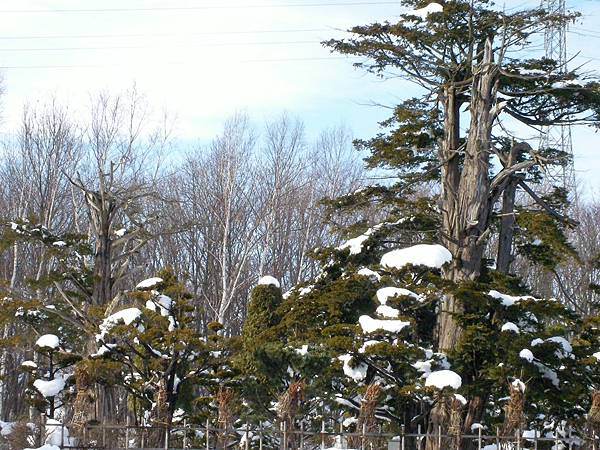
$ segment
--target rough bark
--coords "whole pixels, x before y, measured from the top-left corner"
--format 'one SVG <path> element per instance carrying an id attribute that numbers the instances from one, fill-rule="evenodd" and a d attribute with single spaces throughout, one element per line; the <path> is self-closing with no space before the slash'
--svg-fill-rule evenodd
<path id="1" fill-rule="evenodd" d="M 444 273 L 444 278 L 457 283 L 476 279 L 480 273 L 485 240 L 485 234 L 488 228 L 491 209 L 489 170 L 490 141 L 493 119 L 491 110 L 494 103 L 496 72 L 493 62 L 492 40 L 488 39 L 485 44 L 482 60 L 475 71 L 472 85 L 470 106 L 471 120 L 468 137 L 465 146 L 465 153 L 462 170 L 459 175 L 458 186 L 455 199 L 449 200 L 444 196 L 442 209 L 448 215 L 443 224 L 443 232 L 453 257 L 451 265 Z M 460 338 L 461 330 L 454 316 L 463 310 L 459 300 L 449 293 L 443 300 L 438 319 L 438 350 L 445 351 L 454 349 Z M 445 185 L 454 182 L 455 173 L 448 171 L 443 174 Z"/>
<path id="2" fill-rule="evenodd" d="M 485 43 L 482 59 L 474 70 L 470 102 L 471 121 L 465 147 L 462 169 L 451 159 L 442 159 L 445 167 L 441 174 L 444 191 L 442 196 L 443 228 L 442 232 L 447 246 L 453 256 L 452 262 L 442 275 L 447 279 L 456 283 L 477 279 L 480 274 L 486 234 L 493 202 L 493 198 L 490 191 L 489 168 L 490 143 L 493 120 L 492 108 L 495 98 L 496 69 L 493 63 L 492 41 L 490 37 Z M 438 318 L 438 349 L 444 353 L 455 349 L 460 340 L 462 330 L 455 317 L 464 310 L 459 299 L 450 293 L 443 298 Z M 429 432 L 432 436 L 439 431 L 446 435 L 450 424 L 444 402 L 439 401 L 431 411 L 429 422 Z M 447 113 L 446 127 L 447 136 L 444 142 L 444 146 L 448 145 L 455 136 L 455 127 L 458 120 L 452 108 Z M 440 450 L 436 438 L 429 438 L 426 443 L 426 450 Z M 449 154 L 451 149 L 447 147 L 442 150 L 442 154 Z"/>
<path id="3" fill-rule="evenodd" d="M 496 269 L 501 273 L 508 274 L 513 259 L 512 248 L 516 218 L 514 213 L 515 199 L 519 179 L 516 175 L 512 175 L 502 195 L 502 205 L 500 226 Z M 509 154 L 506 166 L 511 167 L 517 162 L 522 148 L 520 145 L 513 145 Z"/>

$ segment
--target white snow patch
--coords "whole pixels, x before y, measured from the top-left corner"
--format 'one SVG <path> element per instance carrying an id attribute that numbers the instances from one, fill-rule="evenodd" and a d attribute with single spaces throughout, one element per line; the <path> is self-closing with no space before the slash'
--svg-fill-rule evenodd
<path id="1" fill-rule="evenodd" d="M 459 401 L 462 405 L 466 405 L 467 403 L 467 401 L 465 397 L 460 394 L 454 394 L 455 399 Z"/>
<path id="2" fill-rule="evenodd" d="M 303 345 L 301 348 L 295 349 L 296 353 L 303 356 L 307 354 L 309 346 L 307 345 Z"/>
<path id="3" fill-rule="evenodd" d="M 64 247 L 68 244 L 64 241 L 56 241 L 51 245 L 58 247 Z"/>
<path id="4" fill-rule="evenodd" d="M 532 361 L 533 363 L 534 356 L 530 349 L 522 349 L 519 354 L 519 357 L 531 363 Z"/>
<path id="5" fill-rule="evenodd" d="M 459 389 L 462 384 L 462 378 L 456 372 L 449 370 L 441 370 L 432 372 L 426 379 L 425 386 L 432 386 L 441 389 L 448 387 L 455 389 Z"/>
<path id="6" fill-rule="evenodd" d="M 368 268 L 360 268 L 362 269 L 358 270 L 357 274 L 361 276 L 365 276 L 371 278 L 375 278 L 378 282 L 381 278 L 381 275 L 378 273 Z"/>
<path id="7" fill-rule="evenodd" d="M 563 337 L 559 336 L 555 336 L 543 340 L 539 338 L 533 339 L 530 346 L 536 346 L 548 342 L 554 343 L 560 345 L 561 349 L 557 349 L 555 353 L 556 356 L 561 359 L 572 355 L 572 347 L 570 343 Z"/>
<path id="8" fill-rule="evenodd" d="M 104 337 L 113 327 L 122 322 L 126 325 L 130 325 L 131 324 L 140 317 L 142 313 L 140 309 L 132 307 L 117 312 L 109 316 L 103 320 L 99 327 L 100 329 L 100 333 L 96 335 L 96 339 L 99 340 L 103 339 Z M 143 329 L 143 328 L 140 324 L 140 328 Z"/>
<path id="9" fill-rule="evenodd" d="M 360 353 L 364 353 L 367 348 L 374 345 L 381 343 L 381 341 L 373 340 L 367 340 L 369 341 L 365 341 L 358 351 Z"/>
<path id="10" fill-rule="evenodd" d="M 48 348 L 55 349 L 59 347 L 60 343 L 59 339 L 56 335 L 52 334 L 47 334 L 42 336 L 37 340 L 35 345 L 41 348 Z"/>
<path id="11" fill-rule="evenodd" d="M 512 322 L 507 322 L 502 326 L 501 331 L 503 332 L 507 331 L 512 332 L 519 334 L 520 332 L 518 326 Z"/>
<path id="12" fill-rule="evenodd" d="M 343 427 L 346 428 L 350 427 L 351 425 L 356 423 L 358 422 L 358 418 L 354 417 L 349 417 L 345 419 L 344 420 L 342 423 Z"/>
<path id="13" fill-rule="evenodd" d="M 377 307 L 376 313 L 379 315 L 386 318 L 390 318 L 394 319 L 399 317 L 400 313 L 400 311 L 399 310 L 389 306 L 385 305 L 381 305 Z"/>
<path id="14" fill-rule="evenodd" d="M 512 384 L 512 386 L 518 390 L 523 393 L 525 392 L 526 388 L 525 384 L 519 379 L 515 379 L 511 384 Z"/>
<path id="15" fill-rule="evenodd" d="M 546 342 L 550 342 L 558 344 L 562 347 L 562 351 L 558 349 L 555 353 L 558 358 L 563 358 L 568 356 L 572 354 L 572 347 L 570 343 L 563 337 L 559 336 L 555 336 L 547 339 L 546 338 Z"/>
<path id="16" fill-rule="evenodd" d="M 595 357 L 599 362 L 600 360 L 600 352 L 596 352 L 592 354 L 592 357 Z"/>
<path id="17" fill-rule="evenodd" d="M 38 367 L 36 363 L 34 361 L 28 360 L 21 363 L 21 367 L 36 368 Z"/>
<path id="18" fill-rule="evenodd" d="M 507 294 L 503 294 L 495 290 L 489 290 L 488 295 L 494 298 L 501 300 L 502 305 L 507 307 L 515 304 L 522 300 L 533 299 L 535 300 L 535 298 L 531 296 L 512 296 Z"/>
<path id="19" fill-rule="evenodd" d="M 257 285 L 272 285 L 276 287 L 276 288 L 280 288 L 280 284 L 278 280 L 272 276 L 266 275 L 268 276 L 264 276 L 259 279 Z"/>
<path id="20" fill-rule="evenodd" d="M 377 299 L 381 305 L 386 305 L 389 298 L 403 296 L 409 296 L 417 299 L 420 297 L 415 293 L 407 289 L 392 287 L 385 287 L 377 290 L 376 295 Z"/>
<path id="21" fill-rule="evenodd" d="M 444 247 L 438 244 L 431 245 L 427 244 L 420 244 L 406 248 L 393 250 L 383 255 L 380 262 L 382 266 L 391 269 L 400 269 L 409 264 L 426 266 L 432 268 L 440 268 L 446 263 L 452 260 L 452 254 Z"/>
<path id="22" fill-rule="evenodd" d="M 142 281 L 136 285 L 136 289 L 149 289 L 154 287 L 160 283 L 164 281 L 162 278 L 157 277 L 153 277 Z"/>
<path id="23" fill-rule="evenodd" d="M 171 315 L 172 306 L 174 301 L 169 297 L 161 294 L 151 299 L 146 302 L 146 309 L 156 312 L 160 313 L 164 317 Z"/>
<path id="24" fill-rule="evenodd" d="M 426 19 L 429 14 L 443 12 L 443 7 L 440 3 L 433 2 L 422 8 L 414 10 L 409 14 L 412 15 L 417 16 L 422 19 Z"/>
<path id="25" fill-rule="evenodd" d="M 371 233 L 367 232 L 355 238 L 350 239 L 341 245 L 336 248 L 339 250 L 349 249 L 351 255 L 361 254 L 364 242 L 368 240 Z"/>
<path id="26" fill-rule="evenodd" d="M 339 360 L 343 362 L 343 370 L 345 375 L 351 378 L 356 382 L 360 382 L 366 377 L 367 371 L 368 366 L 364 363 L 360 363 L 355 367 L 351 367 L 349 364 L 350 360 L 352 360 L 352 356 L 348 354 L 345 354 L 338 357 Z"/>
<path id="27" fill-rule="evenodd" d="M 364 333 L 368 333 L 373 332 L 377 330 L 382 330 L 394 333 L 395 332 L 399 332 L 406 327 L 411 324 L 408 322 L 397 320 L 382 320 L 374 319 L 366 315 L 364 315 L 359 317 L 359 323 Z"/>
<path id="28" fill-rule="evenodd" d="M 45 445 L 40 449 L 49 450 L 59 449 L 59 446 L 75 446 L 75 439 L 71 438 L 68 427 L 63 425 L 60 421 L 53 419 L 46 419 L 46 430 Z"/>
<path id="29" fill-rule="evenodd" d="M 45 444 L 43 446 L 35 448 L 26 448 L 23 450 L 60 450 L 60 447 L 55 445 Z"/>
<path id="30" fill-rule="evenodd" d="M 65 385 L 65 380 L 62 376 L 58 376 L 58 377 L 48 381 L 47 380 L 37 379 L 34 381 L 33 386 L 45 397 L 53 397 L 57 395 L 64 389 Z"/>

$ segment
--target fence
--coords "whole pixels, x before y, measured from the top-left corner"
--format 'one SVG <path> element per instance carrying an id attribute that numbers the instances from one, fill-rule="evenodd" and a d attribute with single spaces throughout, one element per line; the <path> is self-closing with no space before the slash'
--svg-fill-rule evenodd
<path id="1" fill-rule="evenodd" d="M 589 437 L 578 435 L 571 430 L 564 432 L 562 436 L 548 437 L 541 436 L 536 432 L 516 432 L 512 435 L 502 435 L 497 429 L 495 434 L 484 434 L 480 428 L 476 434 L 458 436 L 436 432 L 427 434 L 419 429 L 414 433 L 404 432 L 404 426 L 399 433 L 369 432 L 364 428 L 359 432 L 345 432 L 341 423 L 339 431 L 328 429 L 323 421 L 320 430 L 306 430 L 301 422 L 299 429 L 289 430 L 282 428 L 245 425 L 237 428 L 225 429 L 214 427 L 207 422 L 203 426 L 184 423 L 180 426 L 164 427 L 152 427 L 129 425 L 87 425 L 75 439 L 69 437 L 68 426 L 57 424 L 46 424 L 46 430 L 41 430 L 40 440 L 52 432 L 54 444 L 58 446 L 57 435 L 60 436 L 60 448 L 78 450 L 118 450 L 122 449 L 137 450 L 220 450 L 235 448 L 242 450 L 315 450 L 333 448 L 337 449 L 384 450 L 421 450 L 425 448 L 425 442 L 430 440 L 428 448 L 438 450 L 461 450 L 465 448 L 481 450 L 600 450 L 600 440 L 598 436 Z"/>
<path id="2" fill-rule="evenodd" d="M 289 430 L 284 428 L 246 426 L 226 430 L 214 427 L 207 423 L 202 426 L 184 423 L 180 426 L 167 427 L 152 427 L 129 425 L 87 425 L 75 439 L 69 436 L 68 426 L 57 424 L 46 424 L 40 435 L 41 443 L 51 432 L 53 443 L 63 449 L 94 450 L 98 449 L 111 450 L 123 449 L 138 450 L 219 450 L 237 447 L 241 450 L 315 450 L 331 448 L 351 448 L 363 450 L 421 450 L 425 448 L 425 442 L 430 441 L 429 447 L 438 450 L 460 450 L 464 448 L 474 449 L 517 450 L 567 449 L 572 450 L 600 450 L 600 442 L 597 436 L 591 437 L 579 436 L 568 430 L 563 436 L 549 437 L 539 436 L 537 432 L 517 432 L 509 437 L 498 432 L 494 434 L 484 434 L 480 428 L 476 434 L 459 436 L 444 434 L 439 430 L 433 433 L 423 433 L 420 429 L 415 433 L 404 433 L 404 426 L 399 433 L 367 432 L 364 428 L 359 432 L 344 432 L 341 424 L 339 431 L 327 429 L 323 421 L 320 430 L 305 430 L 301 423 L 299 429 Z"/>

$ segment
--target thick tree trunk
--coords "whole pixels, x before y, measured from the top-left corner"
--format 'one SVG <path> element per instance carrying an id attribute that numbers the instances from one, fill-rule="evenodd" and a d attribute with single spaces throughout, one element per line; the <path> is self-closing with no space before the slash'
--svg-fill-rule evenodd
<path id="1" fill-rule="evenodd" d="M 519 180 L 516 175 L 512 175 L 502 195 L 502 205 L 497 258 L 496 269 L 503 274 L 508 274 L 513 259 L 512 248 L 516 218 L 515 217 L 514 210 L 517 187 Z M 517 162 L 523 146 L 517 145 L 513 145 L 509 154 L 506 167 L 510 167 Z"/>
<path id="2" fill-rule="evenodd" d="M 494 103 L 496 71 L 493 62 L 492 40 L 487 39 L 482 57 L 473 75 L 470 105 L 471 120 L 465 148 L 462 169 L 447 158 L 442 159 L 444 166 L 442 173 L 443 196 L 442 201 L 444 242 L 452 254 L 453 258 L 452 262 L 442 275 L 447 279 L 456 283 L 477 279 L 480 273 L 486 234 L 488 229 L 492 203 L 490 191 L 489 169 L 490 143 L 493 118 L 491 110 Z M 450 293 L 443 298 L 438 316 L 438 350 L 442 352 L 452 351 L 460 341 L 462 330 L 455 316 L 464 310 L 460 300 Z M 430 414 L 428 433 L 433 436 L 440 431 L 445 435 L 449 429 L 448 413 L 443 402 L 438 402 Z M 455 138 L 457 143 L 455 110 L 449 108 L 447 112 L 445 145 Z M 426 450 L 440 450 L 436 437 L 427 439 Z M 450 147 L 445 147 L 441 153 L 450 152 Z"/>
<path id="3" fill-rule="evenodd" d="M 494 99 L 495 69 L 493 65 L 492 41 L 487 40 L 482 60 L 474 74 L 470 103 L 471 121 L 466 145 L 462 171 L 459 176 L 458 187 L 454 204 L 443 203 L 442 208 L 448 215 L 443 224 L 447 241 L 454 260 L 444 274 L 444 278 L 457 283 L 476 279 L 480 273 L 485 240 L 485 234 L 488 228 L 491 209 L 489 171 L 490 141 L 493 118 L 491 112 Z M 438 318 L 438 350 L 447 351 L 454 349 L 460 338 L 462 332 L 454 316 L 462 311 L 462 304 L 450 293 L 444 298 Z M 454 177 L 456 174 L 444 173 L 441 175 Z"/>

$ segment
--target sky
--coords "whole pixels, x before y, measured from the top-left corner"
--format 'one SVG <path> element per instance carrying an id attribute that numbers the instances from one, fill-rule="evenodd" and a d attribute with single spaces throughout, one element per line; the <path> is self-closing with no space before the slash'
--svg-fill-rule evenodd
<path id="1" fill-rule="evenodd" d="M 333 54 L 319 42 L 344 35 L 343 31 L 353 25 L 395 19 L 402 11 L 399 1 L 377 0 L 3 0 L 0 4 L 0 70 L 4 78 L 3 115 L 2 128 L 4 133 L 17 127 L 25 103 L 43 102 L 54 96 L 76 110 L 85 108 L 92 93 L 100 91 L 120 92 L 135 84 L 155 110 L 166 111 L 175 119 L 174 134 L 183 141 L 205 142 L 217 134 L 225 119 L 237 111 L 245 111 L 257 122 L 270 119 L 285 111 L 304 120 L 308 134 L 314 136 L 323 128 L 344 123 L 358 137 L 370 137 L 378 131 L 377 122 L 388 117 L 390 111 L 380 105 L 392 106 L 415 92 L 414 86 L 400 80 L 382 80 L 352 67 L 352 60 Z M 588 72 L 600 69 L 600 0 L 570 0 L 567 6 L 584 14 L 568 33 L 569 55 L 576 55 L 572 64 L 585 63 Z M 573 130 L 576 172 L 585 180 L 587 192 L 600 192 L 600 139 L 595 133 L 578 128 Z M 508 0 L 497 3 L 512 8 L 538 4 L 540 0 Z"/>

